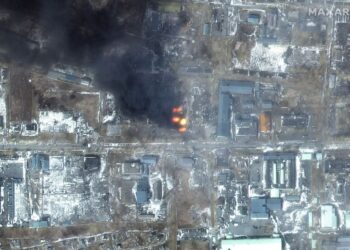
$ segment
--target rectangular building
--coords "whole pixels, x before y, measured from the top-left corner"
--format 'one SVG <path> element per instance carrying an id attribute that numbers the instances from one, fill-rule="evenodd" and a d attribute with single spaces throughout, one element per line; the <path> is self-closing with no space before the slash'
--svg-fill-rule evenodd
<path id="1" fill-rule="evenodd" d="M 337 218 L 336 211 L 334 206 L 329 204 L 330 205 L 322 205 L 321 208 L 321 229 L 326 230 L 333 230 L 337 229 Z"/>
<path id="2" fill-rule="evenodd" d="M 217 135 L 220 136 L 231 137 L 231 122 L 233 98 L 240 96 L 249 96 L 254 97 L 255 93 L 255 83 L 250 81 L 225 80 L 221 80 L 219 87 L 219 101 L 218 120 Z"/>
<path id="3" fill-rule="evenodd" d="M 265 181 L 264 184 L 264 188 L 271 189 L 271 188 L 286 189 L 291 189 L 295 188 L 296 184 L 296 153 L 274 152 L 264 154 L 264 163 L 263 168 Z"/>
<path id="4" fill-rule="evenodd" d="M 246 239 L 226 240 L 222 240 L 221 243 L 221 250 L 247 250 L 251 249 L 266 250 L 282 250 L 282 242 L 281 238 L 261 238 L 257 239 Z"/>

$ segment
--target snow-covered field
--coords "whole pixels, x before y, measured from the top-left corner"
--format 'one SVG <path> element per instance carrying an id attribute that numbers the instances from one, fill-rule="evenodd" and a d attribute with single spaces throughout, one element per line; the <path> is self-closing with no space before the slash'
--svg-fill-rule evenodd
<path id="1" fill-rule="evenodd" d="M 73 120 L 73 115 L 69 113 L 58 112 L 52 111 L 40 111 L 39 113 L 40 131 L 43 132 L 59 132 L 74 133 L 77 126 L 77 122 Z"/>
<path id="2" fill-rule="evenodd" d="M 83 157 L 50 156 L 50 169 L 49 174 L 45 174 L 42 176 L 43 180 L 43 188 L 44 192 L 43 197 L 43 214 L 47 214 L 50 215 L 52 225 L 70 224 L 77 219 L 93 219 L 97 221 L 104 221 L 109 219 L 107 211 L 109 207 L 104 207 L 104 205 L 101 201 L 102 197 L 107 191 L 104 190 L 104 182 L 105 178 L 101 174 L 93 173 L 87 175 L 82 173 Z M 101 166 L 103 167 L 102 172 L 105 166 Z"/>
<path id="3" fill-rule="evenodd" d="M 238 61 L 237 59 L 233 60 L 233 64 L 234 68 L 238 69 L 253 70 L 258 71 L 281 72 L 285 72 L 288 66 L 285 61 L 284 55 L 288 48 L 288 45 L 282 45 L 276 44 L 267 46 L 260 43 L 256 43 L 256 45 L 252 48 L 249 59 L 245 61 Z"/>
<path id="4" fill-rule="evenodd" d="M 19 184 L 15 184 L 15 215 L 14 222 L 20 223 L 22 221 L 26 221 L 29 219 L 28 208 L 28 202 L 26 198 L 26 186 L 24 182 L 23 182 Z"/>
<path id="5" fill-rule="evenodd" d="M 249 69 L 254 70 L 264 71 L 279 72 L 285 72 L 287 65 L 285 62 L 284 55 L 288 48 L 288 46 L 282 45 L 274 45 L 264 46 L 263 44 L 257 43 L 251 52 L 250 63 Z"/>

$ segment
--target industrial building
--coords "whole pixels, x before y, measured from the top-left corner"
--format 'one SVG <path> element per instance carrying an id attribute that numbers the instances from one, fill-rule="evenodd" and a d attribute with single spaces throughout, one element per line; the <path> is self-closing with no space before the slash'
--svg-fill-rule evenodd
<path id="1" fill-rule="evenodd" d="M 239 97 L 249 97 L 250 99 L 254 98 L 255 94 L 255 83 L 250 81 L 223 80 L 221 79 L 219 89 L 219 104 L 218 119 L 217 136 L 232 137 L 231 128 L 231 120 L 233 109 L 233 101 Z M 237 112 L 238 115 L 235 120 L 237 120 L 238 134 L 240 130 L 240 123 L 248 125 L 250 124 L 251 127 L 257 126 L 257 123 L 252 120 L 250 114 L 245 114 L 241 116 Z M 246 127 L 242 127 L 242 134 L 243 134 L 250 129 Z M 251 129 L 254 130 L 254 128 Z"/>
<path id="2" fill-rule="evenodd" d="M 23 162 L 16 157 L 8 157 L 10 158 L 3 157 L 0 166 L 0 207 L 2 208 L 0 212 L 0 223 L 3 225 L 9 225 L 13 223 L 15 218 L 16 211 L 15 204 L 16 206 L 15 197 L 17 194 L 15 190 L 16 186 L 23 182 L 25 174 L 24 171 L 24 166 Z"/>
<path id="3" fill-rule="evenodd" d="M 150 199 L 152 195 L 150 189 L 149 181 L 148 177 L 141 177 L 137 183 L 136 197 L 136 201 L 137 205 L 141 205 L 149 202 Z"/>
<path id="4" fill-rule="evenodd" d="M 349 173 L 350 171 L 350 162 L 345 158 L 346 159 L 338 158 L 333 159 L 331 158 L 327 158 L 325 161 L 325 172 L 328 173 L 332 174 L 341 173 Z"/>
<path id="5" fill-rule="evenodd" d="M 9 180 L 5 182 L 3 188 L 3 192 L 4 196 L 2 201 L 1 202 L 1 206 L 5 208 L 3 212 L 4 212 L 6 216 L 5 217 L 7 221 L 4 221 L 8 223 L 9 221 L 11 224 L 15 217 L 15 185 L 14 181 L 10 180 Z"/>
<path id="6" fill-rule="evenodd" d="M 84 156 L 84 169 L 88 171 L 98 171 L 100 169 L 101 165 L 101 160 L 99 155 L 98 155 L 89 154 Z"/>
<path id="7" fill-rule="evenodd" d="M 269 85 L 248 81 L 226 80 L 221 80 L 219 87 L 219 103 L 218 118 L 217 135 L 234 139 L 234 140 L 247 141 L 256 139 L 259 134 L 264 134 L 272 132 L 272 119 L 271 110 L 275 102 L 277 92 L 276 88 Z"/>
<path id="8" fill-rule="evenodd" d="M 251 207 L 250 211 L 250 215 L 251 219 L 261 219 L 266 220 L 269 218 L 268 211 L 266 207 L 266 200 L 263 198 L 252 198 L 251 201 L 250 207 Z"/>
<path id="9" fill-rule="evenodd" d="M 342 236 L 338 238 L 336 242 L 326 242 L 323 246 L 322 250 L 350 250 L 350 237 L 348 236 Z"/>
<path id="10" fill-rule="evenodd" d="M 138 175 L 142 173 L 142 163 L 141 165 L 140 161 L 130 161 L 122 163 L 121 170 L 124 175 Z"/>
<path id="11" fill-rule="evenodd" d="M 37 153 L 32 155 L 28 162 L 28 165 L 29 169 L 38 171 L 49 172 L 50 165 L 49 162 L 49 155 L 41 153 Z"/>
<path id="12" fill-rule="evenodd" d="M 251 199 L 250 208 L 250 215 L 251 219 L 268 219 L 272 211 L 280 211 L 282 208 L 282 199 L 280 198 L 264 198 L 258 197 L 260 198 L 253 198 Z"/>
<path id="13" fill-rule="evenodd" d="M 51 69 L 48 73 L 48 78 L 52 79 L 53 80 L 76 84 L 89 86 L 90 84 L 91 86 L 92 79 L 86 76 L 82 76 L 65 72 L 62 72 L 57 70 Z"/>
<path id="14" fill-rule="evenodd" d="M 0 167 L 0 180 L 8 179 L 18 183 L 23 181 L 23 163 L 15 162 L 11 162 L 9 163 L 2 163 Z"/>
<path id="15" fill-rule="evenodd" d="M 269 133 L 271 130 L 272 119 L 271 118 L 271 114 L 267 112 L 262 112 L 259 116 L 259 132 L 262 133 Z"/>
<path id="16" fill-rule="evenodd" d="M 187 156 L 183 156 L 185 157 L 179 157 L 181 158 L 177 159 L 177 166 L 181 168 L 188 169 L 192 169 L 195 164 L 195 159 L 193 157 Z"/>
<path id="17" fill-rule="evenodd" d="M 143 163 L 142 160 L 131 160 L 123 163 L 122 166 L 122 171 L 123 175 L 135 176 L 139 177 L 140 175 L 147 176 L 149 175 L 149 167 L 154 165 L 154 161 L 150 159 L 146 159 Z"/>
<path id="18" fill-rule="evenodd" d="M 266 13 L 265 20 L 262 22 L 264 23 L 260 28 L 260 32 L 258 37 L 258 41 L 264 44 L 272 44 L 277 42 L 278 38 L 276 30 L 278 28 L 279 24 L 279 18 L 278 9 L 276 8 L 270 8 Z"/>
<path id="19" fill-rule="evenodd" d="M 252 137 L 256 137 L 258 132 L 258 122 L 257 118 L 253 115 L 249 114 L 237 114 L 235 117 L 234 121 L 235 123 L 235 137 L 240 137 L 244 136 L 247 137 L 251 136 Z"/>
<path id="20" fill-rule="evenodd" d="M 259 238 L 257 239 L 242 239 L 222 240 L 221 243 L 221 250 L 245 250 L 249 249 L 270 250 L 282 250 L 282 242 L 281 238 Z"/>
<path id="21" fill-rule="evenodd" d="M 264 176 L 264 188 L 270 189 L 272 188 L 287 189 L 291 189 L 295 188 L 296 184 L 296 153 L 273 152 L 271 153 L 266 153 L 264 156 L 263 172 Z"/>
<path id="22" fill-rule="evenodd" d="M 286 114 L 281 116 L 281 122 L 282 126 L 287 127 L 292 127 L 298 129 L 300 129 L 307 128 L 309 123 L 309 115 L 308 115 L 304 113 L 289 113 L 291 114 Z"/>
<path id="23" fill-rule="evenodd" d="M 142 156 L 140 161 L 141 161 L 142 164 L 145 164 L 149 166 L 155 166 L 157 164 L 159 157 L 156 155 L 145 155 L 143 156 Z"/>
<path id="24" fill-rule="evenodd" d="M 34 221 L 30 220 L 32 221 L 29 221 L 29 228 L 45 228 L 49 226 L 50 224 L 48 220 L 44 220 Z"/>
<path id="25" fill-rule="evenodd" d="M 258 25 L 260 23 L 261 17 L 259 13 L 254 12 L 250 12 L 248 15 L 247 22 L 252 24 L 254 25 Z"/>
<path id="26" fill-rule="evenodd" d="M 336 230 L 338 226 L 338 221 L 336 212 L 336 208 L 332 205 L 330 204 L 326 204 L 328 205 L 322 205 L 321 208 L 321 220 L 320 222 L 322 231 L 323 230 Z"/>

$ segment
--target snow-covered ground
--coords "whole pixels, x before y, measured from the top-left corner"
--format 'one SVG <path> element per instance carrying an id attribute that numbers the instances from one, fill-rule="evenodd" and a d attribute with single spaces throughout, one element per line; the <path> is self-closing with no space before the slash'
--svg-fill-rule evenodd
<path id="1" fill-rule="evenodd" d="M 43 132 L 59 132 L 74 133 L 77 126 L 77 122 L 73 119 L 73 115 L 70 113 L 59 112 L 53 111 L 40 111 L 39 114 L 40 131 Z"/>
<path id="2" fill-rule="evenodd" d="M 272 45 L 264 45 L 260 43 L 256 43 L 252 49 L 250 53 L 250 58 L 245 61 L 239 61 L 236 59 L 233 60 L 233 64 L 234 68 L 241 69 L 260 71 L 279 72 L 285 72 L 288 66 L 285 61 L 284 55 L 288 49 L 287 45 L 274 44 Z"/>
<path id="3" fill-rule="evenodd" d="M 22 157 L 17 158 L 19 159 L 1 162 L 1 166 L 3 164 L 18 164 L 22 165 L 23 169 L 22 174 L 23 172 L 23 181 L 20 183 L 15 183 L 14 188 L 15 192 L 14 199 L 15 204 L 14 205 L 15 210 L 15 214 L 13 222 L 16 223 L 20 223 L 24 221 L 28 221 L 29 216 L 28 213 L 28 202 L 26 198 L 26 180 L 25 163 L 26 159 Z"/>
<path id="4" fill-rule="evenodd" d="M 73 156 L 69 157 L 61 156 L 50 156 L 50 170 L 48 174 L 42 174 L 43 182 L 43 214 L 47 214 L 51 216 L 51 225 L 69 224 L 78 219 L 93 219 L 97 221 L 105 221 L 109 219 L 108 214 L 108 208 L 104 202 L 105 198 L 104 197 L 108 190 L 105 177 L 101 175 L 101 171 L 104 171 L 105 167 L 105 160 L 101 161 L 103 165 L 101 169 L 100 174 L 96 172 L 87 174 L 83 174 L 83 156 Z"/>
<path id="5" fill-rule="evenodd" d="M 76 192 L 72 186 L 66 180 L 66 169 L 63 165 L 64 159 L 63 157 L 50 157 L 50 173 L 47 175 L 43 175 L 43 187 L 44 191 L 43 198 L 43 213 L 51 216 L 53 222 L 57 221 L 61 221 L 69 218 L 75 214 L 75 210 L 79 209 L 79 204 L 82 198 L 82 194 Z M 77 177 L 75 179 L 76 185 L 83 182 L 83 180 Z"/>
<path id="6" fill-rule="evenodd" d="M 257 43 L 251 52 L 250 62 L 249 69 L 254 70 L 264 71 L 279 72 L 285 72 L 287 65 L 285 62 L 284 55 L 288 48 L 288 46 L 284 45 L 272 45 L 266 46 L 260 43 Z"/>
<path id="7" fill-rule="evenodd" d="M 29 217 L 28 210 L 28 202 L 26 198 L 26 186 L 24 182 L 23 182 L 19 184 L 15 184 L 15 215 L 14 222 L 19 223 L 23 222 L 24 221 L 28 221 Z"/>

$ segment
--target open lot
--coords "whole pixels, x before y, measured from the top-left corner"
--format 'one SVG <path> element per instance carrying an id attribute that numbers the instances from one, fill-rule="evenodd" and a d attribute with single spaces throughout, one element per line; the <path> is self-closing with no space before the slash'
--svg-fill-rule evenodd
<path id="1" fill-rule="evenodd" d="M 23 69 L 19 68 L 15 66 L 11 66 L 11 74 L 10 79 L 8 99 L 9 107 L 9 117 L 10 122 L 31 122 L 34 117 L 35 119 L 35 105 L 33 101 L 33 89 L 32 85 L 29 81 L 30 77 L 28 73 Z"/>

